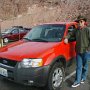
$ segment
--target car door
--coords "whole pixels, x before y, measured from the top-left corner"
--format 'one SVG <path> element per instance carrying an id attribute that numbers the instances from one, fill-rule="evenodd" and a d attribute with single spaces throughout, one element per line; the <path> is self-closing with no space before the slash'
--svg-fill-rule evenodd
<path id="1" fill-rule="evenodd" d="M 19 39 L 22 39 L 23 37 L 27 32 L 26 33 L 25 29 L 19 29 Z"/>
<path id="2" fill-rule="evenodd" d="M 13 41 L 15 40 L 19 40 L 19 29 L 13 29 L 11 33 L 11 37 Z"/>

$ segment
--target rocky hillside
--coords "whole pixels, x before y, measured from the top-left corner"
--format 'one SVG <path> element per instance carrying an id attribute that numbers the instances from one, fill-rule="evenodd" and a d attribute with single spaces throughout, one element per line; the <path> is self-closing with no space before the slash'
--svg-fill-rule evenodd
<path id="1" fill-rule="evenodd" d="M 74 20 L 77 16 L 81 14 L 82 15 L 86 16 L 88 19 L 89 22 L 90 20 L 90 0 L 0 0 L 0 19 L 4 20 L 12 18 L 22 14 L 23 15 L 27 14 L 31 14 L 34 19 L 35 16 L 37 20 L 40 19 L 39 21 L 41 22 L 48 21 L 48 22 L 52 20 L 53 21 L 58 21 L 62 20 L 60 21 L 70 20 Z M 39 18 L 43 18 L 42 20 Z"/>

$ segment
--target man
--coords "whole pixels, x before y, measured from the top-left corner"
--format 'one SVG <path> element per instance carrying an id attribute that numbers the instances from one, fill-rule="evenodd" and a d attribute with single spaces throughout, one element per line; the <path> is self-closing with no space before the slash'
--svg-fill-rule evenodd
<path id="1" fill-rule="evenodd" d="M 83 16 L 79 16 L 77 19 L 78 24 L 78 28 L 66 36 L 64 41 L 67 45 L 68 42 L 68 39 L 71 37 L 75 37 L 76 41 L 76 76 L 74 84 L 73 83 L 72 87 L 76 87 L 80 85 L 82 82 L 83 84 L 86 79 L 88 70 L 88 61 L 90 54 L 90 30 L 87 26 L 86 23 L 87 23 L 87 19 L 84 17 Z"/>

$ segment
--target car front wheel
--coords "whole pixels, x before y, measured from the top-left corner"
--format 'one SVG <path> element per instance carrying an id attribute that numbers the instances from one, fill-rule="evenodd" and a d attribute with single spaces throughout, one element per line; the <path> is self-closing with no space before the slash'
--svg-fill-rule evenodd
<path id="1" fill-rule="evenodd" d="M 65 75 L 63 65 L 59 62 L 55 63 L 55 64 L 52 68 L 49 75 L 48 84 L 47 86 L 48 90 L 60 90 L 61 86 L 62 86 L 64 77 Z"/>

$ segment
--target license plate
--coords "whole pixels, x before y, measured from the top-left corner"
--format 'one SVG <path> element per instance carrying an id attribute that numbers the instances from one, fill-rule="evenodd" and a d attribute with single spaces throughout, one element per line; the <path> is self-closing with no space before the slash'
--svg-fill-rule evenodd
<path id="1" fill-rule="evenodd" d="M 1 68 L 0 66 L 0 74 L 6 77 L 8 77 L 7 69 Z"/>

